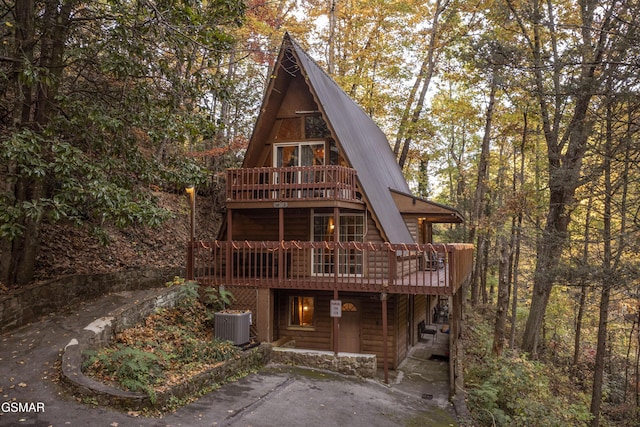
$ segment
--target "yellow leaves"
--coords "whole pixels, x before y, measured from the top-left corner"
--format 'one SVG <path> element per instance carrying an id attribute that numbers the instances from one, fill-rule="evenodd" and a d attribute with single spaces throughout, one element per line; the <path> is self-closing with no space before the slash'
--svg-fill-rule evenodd
<path id="1" fill-rule="evenodd" d="M 10 385 L 9 388 L 10 389 L 15 389 L 16 387 L 25 388 L 27 387 L 27 383 L 23 382 L 18 382 L 20 383 Z M 12 377 L 11 379 L 10 377 L 10 382 L 12 382 L 16 379 Z M 0 392 L 2 392 L 1 389 Z"/>

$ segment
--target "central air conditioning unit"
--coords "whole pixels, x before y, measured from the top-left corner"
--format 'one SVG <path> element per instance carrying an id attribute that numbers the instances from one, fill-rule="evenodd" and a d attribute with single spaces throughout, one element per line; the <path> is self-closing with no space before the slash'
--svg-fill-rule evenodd
<path id="1" fill-rule="evenodd" d="M 250 339 L 251 311 L 226 310 L 221 312 L 216 312 L 214 315 L 215 327 L 214 325 L 215 337 L 218 339 L 233 342 L 234 345 L 240 345 L 248 343 Z"/>

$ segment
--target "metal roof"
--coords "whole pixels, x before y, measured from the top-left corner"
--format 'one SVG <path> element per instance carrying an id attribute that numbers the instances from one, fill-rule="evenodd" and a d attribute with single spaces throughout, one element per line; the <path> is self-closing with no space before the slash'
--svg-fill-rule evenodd
<path id="1" fill-rule="evenodd" d="M 411 214 L 426 218 L 433 223 L 460 223 L 464 222 L 464 217 L 459 211 L 451 207 L 429 200 L 415 196 L 412 194 L 399 192 L 395 190 L 391 190 L 392 196 L 401 214 L 406 215 Z"/>
<path id="2" fill-rule="evenodd" d="M 394 201 L 390 190 L 406 194 L 411 192 L 393 153 L 385 135 L 367 113 L 340 88 L 337 83 L 286 33 L 282 48 L 292 47 L 300 68 L 306 77 L 311 90 L 319 105 L 320 109 L 350 165 L 357 171 L 360 186 L 383 233 L 390 243 L 410 243 L 414 241 Z"/>

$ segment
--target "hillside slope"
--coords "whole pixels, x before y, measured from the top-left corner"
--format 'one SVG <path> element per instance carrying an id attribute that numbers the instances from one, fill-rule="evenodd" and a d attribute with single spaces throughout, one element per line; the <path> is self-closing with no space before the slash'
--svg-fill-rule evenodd
<path id="1" fill-rule="evenodd" d="M 155 192 L 161 206 L 173 213 L 173 218 L 157 228 L 143 227 L 130 227 L 122 230 L 112 226 L 103 228 L 108 239 L 108 244 L 103 244 L 97 236 L 91 232 L 88 226 L 79 227 L 72 224 L 59 223 L 55 224 L 43 224 L 41 246 L 38 256 L 35 277 L 36 282 L 66 275 L 110 272 L 139 267 L 176 267 L 185 266 L 186 249 L 185 245 L 189 237 L 190 219 L 187 195 Z M 211 196 L 198 196 L 196 200 L 196 238 L 204 240 L 215 239 L 221 216 Z"/>

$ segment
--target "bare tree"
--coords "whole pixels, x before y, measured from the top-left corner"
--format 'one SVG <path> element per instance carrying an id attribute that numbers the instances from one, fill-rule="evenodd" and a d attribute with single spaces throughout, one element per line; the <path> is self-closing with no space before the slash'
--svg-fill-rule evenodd
<path id="1" fill-rule="evenodd" d="M 428 34 L 428 46 L 426 56 L 421 65 L 421 67 L 407 100 L 403 114 L 401 118 L 396 141 L 394 147 L 394 153 L 398 159 L 398 163 L 402 169 L 406 162 L 409 151 L 414 135 L 414 126 L 418 121 L 422 113 L 427 93 L 435 70 L 438 46 L 440 17 L 446 9 L 450 2 L 449 0 L 437 0 L 431 24 L 431 28 Z M 417 101 L 416 95 L 420 91 Z M 413 113 L 410 112 L 413 106 Z"/>

